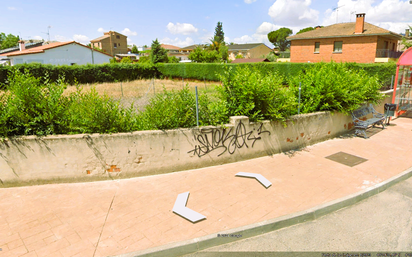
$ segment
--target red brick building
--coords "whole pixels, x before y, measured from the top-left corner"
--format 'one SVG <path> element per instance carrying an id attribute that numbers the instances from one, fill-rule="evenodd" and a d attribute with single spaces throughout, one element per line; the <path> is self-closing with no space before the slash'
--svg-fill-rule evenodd
<path id="1" fill-rule="evenodd" d="M 356 22 L 342 23 L 336 24 L 291 36 L 286 39 L 291 40 L 290 55 L 290 62 L 316 62 L 325 61 L 369 63 L 380 62 L 387 62 L 391 59 L 395 59 L 399 57 L 402 52 L 398 52 L 397 45 L 402 36 L 398 34 L 371 24 L 365 21 L 365 14 L 356 14 Z"/>

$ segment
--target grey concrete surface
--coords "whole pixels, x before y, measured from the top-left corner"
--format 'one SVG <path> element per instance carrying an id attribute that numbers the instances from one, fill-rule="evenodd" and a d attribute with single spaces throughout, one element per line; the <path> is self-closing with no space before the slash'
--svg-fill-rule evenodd
<path id="1" fill-rule="evenodd" d="M 215 252 L 244 252 L 255 251 L 259 252 L 276 251 L 315 251 L 319 252 L 342 251 L 412 251 L 412 177 L 382 192 L 358 203 L 322 217 L 318 219 L 250 238 L 207 249 L 187 256 L 201 256 Z"/>

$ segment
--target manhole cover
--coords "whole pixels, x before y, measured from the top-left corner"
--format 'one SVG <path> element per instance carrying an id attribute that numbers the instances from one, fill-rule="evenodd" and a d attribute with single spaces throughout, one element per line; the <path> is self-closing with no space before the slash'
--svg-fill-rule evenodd
<path id="1" fill-rule="evenodd" d="M 352 167 L 364 162 L 368 160 L 357 156 L 342 152 L 339 152 L 326 157 L 324 157 L 330 160 L 335 161 L 342 164 Z"/>

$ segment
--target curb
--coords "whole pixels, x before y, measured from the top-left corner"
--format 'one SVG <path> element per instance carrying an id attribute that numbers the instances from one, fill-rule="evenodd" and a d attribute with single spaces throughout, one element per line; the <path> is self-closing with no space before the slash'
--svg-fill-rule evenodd
<path id="1" fill-rule="evenodd" d="M 338 210 L 355 204 L 379 193 L 400 182 L 412 177 L 412 167 L 403 172 L 385 181 L 356 193 L 338 199 L 303 211 L 268 220 L 240 227 L 220 232 L 219 234 L 235 235 L 234 237 L 218 237 L 216 233 L 184 241 L 172 243 L 139 251 L 118 255 L 116 257 L 158 256 L 179 256 L 194 253 L 208 248 L 233 242 L 263 234 L 304 222 L 311 221 Z M 237 238 L 236 235 L 241 235 Z"/>

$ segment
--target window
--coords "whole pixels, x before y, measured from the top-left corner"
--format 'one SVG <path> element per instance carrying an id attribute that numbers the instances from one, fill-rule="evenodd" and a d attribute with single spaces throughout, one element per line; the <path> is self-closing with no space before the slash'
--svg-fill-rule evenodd
<path id="1" fill-rule="evenodd" d="M 321 42 L 315 42 L 315 47 L 314 51 L 315 53 L 319 53 L 320 43 Z"/>
<path id="2" fill-rule="evenodd" d="M 334 44 L 334 51 L 332 52 L 337 53 L 341 53 L 342 51 L 342 41 L 335 41 Z"/>
<path id="3" fill-rule="evenodd" d="M 114 43 L 114 48 L 118 47 L 117 46 L 117 43 Z"/>
<path id="4" fill-rule="evenodd" d="M 115 36 L 117 37 L 115 38 L 120 39 L 120 36 L 118 35 Z"/>

